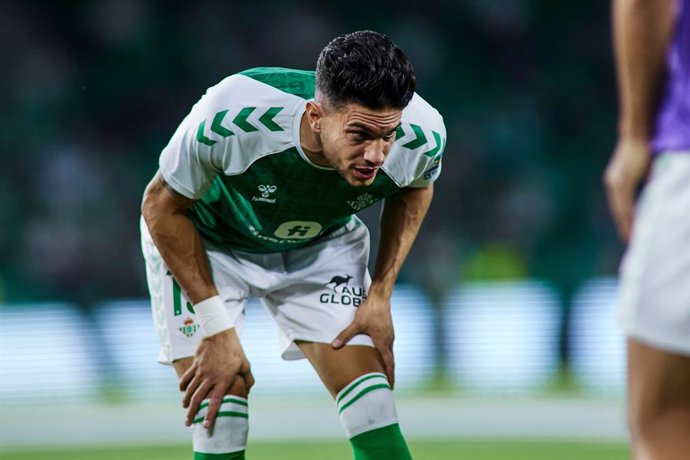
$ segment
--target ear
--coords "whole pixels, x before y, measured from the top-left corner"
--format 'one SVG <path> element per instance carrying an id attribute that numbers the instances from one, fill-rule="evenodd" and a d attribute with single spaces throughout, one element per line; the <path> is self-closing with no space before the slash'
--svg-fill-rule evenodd
<path id="1" fill-rule="evenodd" d="M 306 114 L 307 120 L 311 128 L 315 132 L 320 132 L 321 126 L 321 121 L 323 117 L 323 109 L 320 104 L 319 104 L 314 101 L 307 101 L 306 106 Z"/>

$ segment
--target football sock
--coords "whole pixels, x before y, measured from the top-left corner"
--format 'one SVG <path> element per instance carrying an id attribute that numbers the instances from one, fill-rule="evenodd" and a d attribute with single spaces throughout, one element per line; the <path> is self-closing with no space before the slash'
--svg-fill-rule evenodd
<path id="1" fill-rule="evenodd" d="M 248 404 L 246 398 L 232 395 L 226 395 L 217 414 L 214 426 L 209 429 L 203 427 L 203 421 L 210 401 L 206 400 L 202 403 L 192 426 L 193 438 L 194 460 L 212 459 L 219 460 L 244 460 L 248 431 Z"/>
<path id="2" fill-rule="evenodd" d="M 341 422 L 352 445 L 355 460 L 410 460 L 411 456 L 398 424 L 398 419 L 392 392 L 386 376 L 381 373 L 371 373 L 360 376 L 340 391 L 336 396 L 336 400 Z"/>

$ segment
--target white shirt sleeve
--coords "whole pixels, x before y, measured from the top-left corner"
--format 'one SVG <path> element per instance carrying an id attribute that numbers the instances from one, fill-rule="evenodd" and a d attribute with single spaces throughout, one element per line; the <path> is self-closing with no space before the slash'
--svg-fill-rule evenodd
<path id="1" fill-rule="evenodd" d="M 423 188 L 434 182 L 439 177 L 441 170 L 441 161 L 446 145 L 446 128 L 442 117 L 436 110 L 420 97 L 416 93 L 411 102 L 403 113 L 401 127 L 403 135 L 398 141 L 384 164 L 384 169 L 400 187 Z"/>
<path id="2" fill-rule="evenodd" d="M 445 137 L 441 139 L 442 144 L 438 153 L 437 152 L 433 158 L 427 160 L 422 167 L 422 173 L 413 180 L 407 187 L 420 188 L 428 186 L 436 180 L 440 175 L 442 167 L 442 158 L 444 153 L 445 143 Z"/>
<path id="3" fill-rule="evenodd" d="M 160 170 L 164 179 L 175 191 L 188 198 L 195 200 L 200 199 L 210 187 L 212 181 L 222 170 L 221 166 L 222 162 L 221 158 L 227 146 L 223 143 L 218 143 L 205 137 L 208 133 L 210 120 L 213 116 L 208 95 L 206 95 L 195 105 L 179 126 L 166 147 L 162 151 L 159 162 Z M 200 141 L 199 139 L 208 139 L 209 145 Z"/>

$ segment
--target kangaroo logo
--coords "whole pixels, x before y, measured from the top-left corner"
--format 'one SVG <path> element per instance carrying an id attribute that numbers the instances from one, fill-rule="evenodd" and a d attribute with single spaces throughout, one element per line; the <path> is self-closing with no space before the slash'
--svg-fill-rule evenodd
<path id="1" fill-rule="evenodd" d="M 327 304 L 335 306 L 342 306 L 358 308 L 367 298 L 367 294 L 364 286 L 349 286 L 349 282 L 353 277 L 347 273 L 344 277 L 337 275 L 332 277 L 330 281 L 324 284 L 324 287 L 329 288 L 332 284 L 332 292 L 323 292 L 319 294 L 319 302 L 322 304 Z"/>
<path id="2" fill-rule="evenodd" d="M 261 192 L 261 196 L 264 198 L 268 198 L 270 194 L 274 193 L 277 189 L 277 187 L 273 185 L 259 185 L 257 189 Z"/>
<path id="3" fill-rule="evenodd" d="M 323 286 L 328 286 L 329 284 L 333 284 L 333 288 L 334 290 L 339 286 L 343 284 L 347 285 L 349 284 L 349 280 L 353 277 L 347 273 L 345 277 L 339 276 L 335 276 L 327 283 Z"/>

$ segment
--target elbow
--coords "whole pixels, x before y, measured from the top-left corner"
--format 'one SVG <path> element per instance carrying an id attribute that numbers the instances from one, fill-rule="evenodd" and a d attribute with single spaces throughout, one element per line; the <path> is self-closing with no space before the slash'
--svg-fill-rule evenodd
<path id="1" fill-rule="evenodd" d="M 144 220 L 148 220 L 149 216 L 151 215 L 152 205 L 152 201 L 150 192 L 151 184 L 149 184 L 146 189 L 142 198 L 140 208 L 141 214 L 144 218 Z"/>
<path id="2" fill-rule="evenodd" d="M 148 185 L 144 193 L 141 204 L 141 213 L 145 222 L 150 230 L 162 221 L 166 221 L 170 217 L 174 217 L 180 215 L 184 215 L 186 211 L 195 201 L 175 195 L 168 188 L 164 181 L 157 174 Z"/>
<path id="3" fill-rule="evenodd" d="M 622 7 L 632 9 L 637 9 L 644 8 L 646 3 L 649 3 L 649 0 L 614 0 L 614 4 L 615 3 Z"/>
<path id="4" fill-rule="evenodd" d="M 152 181 L 147 186 L 143 195 L 140 207 L 141 214 L 149 228 L 157 213 L 158 205 L 157 207 L 159 192 L 159 182 L 155 176 Z"/>

